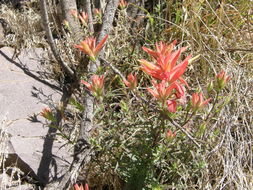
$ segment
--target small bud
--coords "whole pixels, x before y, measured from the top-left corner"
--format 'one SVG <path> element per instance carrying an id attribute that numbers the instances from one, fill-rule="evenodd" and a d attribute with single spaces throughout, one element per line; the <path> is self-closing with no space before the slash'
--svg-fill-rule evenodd
<path id="1" fill-rule="evenodd" d="M 192 105 L 192 110 L 195 112 L 200 109 L 204 107 L 211 99 L 211 98 L 208 99 L 204 101 L 203 98 L 203 96 L 201 92 L 199 93 L 193 93 L 192 96 L 191 107 Z"/>
<path id="2" fill-rule="evenodd" d="M 93 75 L 91 79 L 92 83 L 91 84 L 85 81 L 81 80 L 81 83 L 85 85 L 93 94 L 96 98 L 99 98 L 103 96 L 104 80 L 104 76 Z"/>
<path id="3" fill-rule="evenodd" d="M 50 121 L 55 122 L 56 120 L 51 110 L 52 109 L 46 108 L 44 108 L 40 114 L 41 116 Z"/>
<path id="4" fill-rule="evenodd" d="M 170 130 L 168 130 L 166 134 L 166 138 L 169 140 L 171 140 L 175 138 L 176 136 L 176 132 L 177 131 L 173 132 Z"/>
<path id="5" fill-rule="evenodd" d="M 81 22 L 84 26 L 86 26 L 88 22 L 88 14 L 84 12 L 81 12 L 81 13 L 78 17 Z"/>
<path id="6" fill-rule="evenodd" d="M 93 12 L 94 14 L 94 15 L 100 18 L 102 17 L 102 13 L 101 10 L 96 8 L 96 10 L 95 8 Z"/>
<path id="7" fill-rule="evenodd" d="M 82 184 L 80 186 L 77 184 L 75 184 L 74 187 L 75 190 L 89 190 L 89 188 L 88 184 L 85 184 L 84 188 Z"/>
<path id="8" fill-rule="evenodd" d="M 126 8 L 128 4 L 125 0 L 120 0 L 119 6 L 121 10 L 122 10 Z"/>
<path id="9" fill-rule="evenodd" d="M 213 89 L 213 82 L 212 81 L 208 84 L 207 88 L 207 92 L 210 93 Z"/>
<path id="10" fill-rule="evenodd" d="M 70 30 L 70 26 L 68 21 L 66 20 L 64 20 L 63 23 L 63 25 L 65 29 Z"/>
<path id="11" fill-rule="evenodd" d="M 70 9 L 70 14 L 77 19 L 78 18 L 78 14 L 77 10 L 73 9 L 71 11 Z"/>
<path id="12" fill-rule="evenodd" d="M 137 74 L 135 74 L 133 75 L 132 73 L 127 76 L 127 80 L 125 80 L 123 81 L 127 87 L 129 87 L 130 90 L 134 90 L 137 86 L 138 85 L 137 78 Z"/>
<path id="13" fill-rule="evenodd" d="M 218 90 L 222 90 L 230 79 L 230 77 L 225 74 L 227 73 L 223 70 L 216 76 L 217 82 L 217 88 Z"/>

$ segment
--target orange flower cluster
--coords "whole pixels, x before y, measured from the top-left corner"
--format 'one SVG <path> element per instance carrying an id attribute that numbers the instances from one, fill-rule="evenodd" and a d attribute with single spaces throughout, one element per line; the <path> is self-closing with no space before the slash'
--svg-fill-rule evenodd
<path id="1" fill-rule="evenodd" d="M 177 64 L 177 63 L 182 52 L 186 51 L 186 47 L 183 47 L 175 51 L 173 51 L 177 41 L 175 41 L 168 45 L 163 42 L 156 43 L 156 50 L 152 50 L 146 47 L 143 47 L 143 50 L 147 52 L 153 59 L 153 63 L 143 59 L 139 60 L 142 70 L 153 78 L 152 85 L 153 83 L 153 88 L 147 88 L 148 92 L 162 104 L 162 108 L 166 109 L 170 112 L 176 112 L 178 103 L 184 104 L 186 103 L 185 86 L 189 86 L 187 83 L 182 77 L 188 65 L 191 56 L 187 56 L 184 60 Z M 91 60 L 95 61 L 98 54 L 102 48 L 108 37 L 107 34 L 96 46 L 96 38 L 91 37 L 87 38 L 78 45 L 74 46 L 79 49 L 84 53 L 89 56 Z M 81 82 L 92 92 L 95 97 L 101 97 L 103 94 L 104 80 L 104 76 L 93 75 L 91 84 L 87 82 L 82 80 Z M 202 93 L 195 93 L 192 97 L 192 109 L 195 111 L 201 108 L 211 100 L 209 99 L 204 102 Z M 138 84 L 137 79 L 137 75 L 132 73 L 127 76 L 127 79 L 123 81 L 127 87 L 131 90 L 137 89 Z M 222 89 L 226 82 L 230 79 L 222 71 L 217 77 L 218 82 Z"/>
<path id="2" fill-rule="evenodd" d="M 176 44 L 176 40 L 174 42 L 168 45 L 163 42 L 156 43 L 156 50 L 152 50 L 146 47 L 143 47 L 143 50 L 147 52 L 153 59 L 153 63 L 143 59 L 139 60 L 142 70 L 156 80 L 160 81 L 162 82 L 158 83 L 156 81 L 152 81 L 154 89 L 148 88 L 148 90 L 158 101 L 162 103 L 163 109 L 167 103 L 167 109 L 171 112 L 176 112 L 177 108 L 177 102 L 185 103 L 186 99 L 185 94 L 185 89 L 183 85 L 188 86 L 187 82 L 181 77 L 184 73 L 191 57 L 191 56 L 186 57 L 184 60 L 177 64 L 179 58 L 182 52 L 186 51 L 186 47 L 180 48 L 179 50 L 173 51 Z"/>
<path id="3" fill-rule="evenodd" d="M 143 48 L 144 52 L 145 51 L 153 57 L 155 61 L 155 63 L 149 62 L 143 59 L 139 60 L 142 66 L 142 70 L 154 78 L 160 80 L 164 80 L 171 83 L 177 80 L 179 80 L 183 83 L 187 84 L 181 77 L 181 76 L 185 71 L 188 64 L 188 62 L 191 57 L 192 56 L 189 56 L 183 61 L 177 65 L 176 64 L 182 52 L 186 50 L 186 47 L 181 48 L 177 51 L 173 51 L 176 41 L 167 46 L 164 42 L 156 43 L 156 51 L 154 51 L 148 48 L 144 47 Z"/>
<path id="4" fill-rule="evenodd" d="M 81 80 L 81 83 L 85 85 L 93 94 L 96 97 L 102 97 L 103 93 L 104 83 L 104 76 L 93 75 L 91 79 L 92 81 L 92 83 L 91 84 L 83 80 Z"/>
<path id="5" fill-rule="evenodd" d="M 217 81 L 217 85 L 218 89 L 223 89 L 227 83 L 230 79 L 229 75 L 228 77 L 225 71 L 223 69 L 219 74 L 218 73 L 216 77 Z"/>
<path id="6" fill-rule="evenodd" d="M 124 0 L 120 0 L 119 4 L 119 8 L 122 10 L 126 8 L 128 4 L 129 3 Z"/>
<path id="7" fill-rule="evenodd" d="M 108 35 L 106 35 L 96 46 L 96 38 L 92 37 L 87 38 L 78 45 L 74 45 L 76 46 L 74 47 L 79 49 L 84 53 L 89 56 L 91 60 L 95 61 L 98 54 L 102 48 L 108 37 Z"/>
<path id="8" fill-rule="evenodd" d="M 75 48 L 77 48 L 81 50 L 84 53 L 89 56 L 89 58 L 93 61 L 95 61 L 99 53 L 102 48 L 108 37 L 108 35 L 106 35 L 96 46 L 96 38 L 92 37 L 87 38 L 78 45 L 75 45 Z M 85 85 L 93 94 L 96 98 L 102 97 L 103 93 L 104 83 L 104 76 L 99 76 L 94 74 L 91 79 L 92 83 L 91 84 L 83 80 L 81 80 L 81 83 Z"/>

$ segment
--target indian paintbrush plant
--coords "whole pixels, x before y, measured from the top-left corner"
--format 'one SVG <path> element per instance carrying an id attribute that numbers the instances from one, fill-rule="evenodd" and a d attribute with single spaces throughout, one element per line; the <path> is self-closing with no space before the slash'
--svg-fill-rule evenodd
<path id="1" fill-rule="evenodd" d="M 203 92 L 199 91 L 195 92 L 191 95 L 186 91 L 191 91 L 191 87 L 183 77 L 188 65 L 195 59 L 188 56 L 180 62 L 180 55 L 187 50 L 186 46 L 175 50 L 176 40 L 169 45 L 164 42 L 155 43 L 155 50 L 145 47 L 142 49 L 150 55 L 151 60 L 140 59 L 140 69 L 149 76 L 152 86 L 142 86 L 137 80 L 137 74 L 129 74 L 126 79 L 124 77 L 120 83 L 125 84 L 125 88 L 117 89 L 124 92 L 121 95 L 113 94 L 116 90 L 109 92 L 107 90 L 108 79 L 103 75 L 92 74 L 91 83 L 81 80 L 94 97 L 98 99 L 95 114 L 97 124 L 101 126 L 90 140 L 93 146 L 97 149 L 98 153 L 97 158 L 92 162 L 106 162 L 102 167 L 100 164 L 101 170 L 112 170 L 126 183 L 125 186 L 128 189 L 152 188 L 157 187 L 162 188 L 169 184 L 177 182 L 176 186 L 185 186 L 189 181 L 180 177 L 185 167 L 190 171 L 195 171 L 189 175 L 201 176 L 201 168 L 205 167 L 204 161 L 194 153 L 204 151 L 205 144 L 203 142 L 203 138 L 211 137 L 214 141 L 213 131 L 210 131 L 207 137 L 207 127 L 211 122 L 212 112 L 216 111 L 216 104 L 222 100 L 219 96 L 206 98 Z M 96 47 L 95 42 L 95 38 L 87 38 L 79 45 L 74 46 L 89 56 L 92 61 L 91 64 L 95 64 L 96 57 L 108 37 L 107 35 Z M 224 88 L 229 79 L 225 72 L 223 71 L 217 75 L 215 82 L 215 88 L 208 87 L 209 91 L 216 91 L 216 95 Z M 49 110 L 44 110 L 41 115 L 47 119 L 52 120 Z"/>
<path id="2" fill-rule="evenodd" d="M 164 1 L 136 1 L 120 0 L 90 5 L 86 1 L 63 11 L 64 15 L 71 14 L 72 16 L 58 20 L 58 5 L 62 6 L 64 2 L 68 2 L 74 5 L 77 1 L 47 1 L 49 21 L 36 11 L 44 6 L 39 6 L 31 11 L 14 12 L 2 5 L 2 16 L 11 26 L 11 32 L 4 37 L 4 43 L 19 50 L 26 48 L 42 47 L 46 48 L 54 42 L 57 52 L 47 51 L 50 58 L 43 61 L 43 65 L 48 71 L 44 77 L 55 81 L 63 94 L 60 103 L 47 102 L 49 108 L 42 111 L 41 116 L 46 118 L 52 127 L 58 130 L 52 134 L 60 134 L 76 147 L 79 137 L 84 138 L 95 152 L 92 157 L 85 159 L 84 169 L 80 170 L 72 166 L 73 176 L 83 175 L 86 179 L 77 183 L 88 183 L 92 189 L 231 189 L 252 189 L 252 137 L 251 133 L 252 115 L 252 89 L 252 42 L 251 10 L 249 0 L 229 1 Z M 44 18 L 45 28 L 53 32 L 53 40 L 41 30 L 41 16 Z M 110 34 L 103 49 L 100 42 L 106 34 Z M 112 7 L 118 7 L 114 17 Z M 80 155 L 90 154 L 88 150 Z M 92 102 L 92 106 L 87 106 L 87 102 Z M 178 38 L 178 43 L 171 41 Z M 230 78 L 227 73 L 234 73 Z M 68 171 L 63 179 L 69 175 Z M 116 3 L 110 7 L 111 2 Z M 76 181 L 71 178 L 71 183 Z M 66 184 L 70 183 L 67 179 Z"/>
<path id="3" fill-rule="evenodd" d="M 137 80 L 137 74 L 129 74 L 126 79 L 121 79 L 127 88 L 122 88 L 126 97 L 120 96 L 120 101 L 112 102 L 108 99 L 114 98 L 113 91 L 107 94 L 106 89 L 106 76 L 94 74 L 91 79 L 91 83 L 81 80 L 81 83 L 85 85 L 95 98 L 99 99 L 96 111 L 97 123 L 103 127 L 96 131 L 96 136 L 89 140 L 99 153 L 95 162 L 110 155 L 108 163 L 101 167 L 111 167 L 126 183 L 127 189 L 134 189 L 158 187 L 168 184 L 177 179 L 178 185 L 188 184 L 187 179 L 181 179 L 178 173 L 184 167 L 188 167 L 195 171 L 194 175 L 201 175 L 201 168 L 204 164 L 199 165 L 203 160 L 195 159 L 194 151 L 204 151 L 200 148 L 205 146 L 201 139 L 206 132 L 211 111 L 215 112 L 215 105 L 209 106 L 213 102 L 211 97 L 204 98 L 203 92 L 196 92 L 191 95 L 187 93 L 191 87 L 183 77 L 188 65 L 192 60 L 190 55 L 181 61 L 179 60 L 182 53 L 186 51 L 186 46 L 175 50 L 176 40 L 174 42 L 168 45 L 164 42 L 155 43 L 155 51 L 143 46 L 143 50 L 151 56 L 151 61 L 140 59 L 140 69 L 147 74 L 150 78 L 152 86 L 142 87 Z M 79 49 L 84 53 L 95 63 L 96 57 L 108 37 L 107 35 L 96 47 L 95 42 L 95 38 L 88 38 L 75 47 Z M 216 88 L 209 88 L 209 91 L 215 90 L 217 93 L 224 89 L 229 78 L 224 71 L 217 75 L 215 82 Z M 49 110 L 44 110 L 41 115 L 47 119 L 52 121 L 52 117 Z M 217 103 L 217 96 L 213 103 Z M 167 175 L 160 175 L 165 172 Z"/>

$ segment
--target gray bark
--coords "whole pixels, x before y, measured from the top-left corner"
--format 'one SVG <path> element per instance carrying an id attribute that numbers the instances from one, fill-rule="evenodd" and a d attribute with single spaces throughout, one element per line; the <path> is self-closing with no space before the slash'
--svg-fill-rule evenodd
<path id="1" fill-rule="evenodd" d="M 47 5 L 46 0 L 40 0 L 41 10 L 41 14 L 44 27 L 44 28 L 46 32 L 47 39 L 50 46 L 52 52 L 55 58 L 60 65 L 63 69 L 69 76 L 69 77 L 74 78 L 74 71 L 69 67 L 67 63 L 64 62 L 60 56 L 59 51 L 58 53 L 57 48 L 53 38 L 52 32 L 50 28 L 50 26 L 48 14 Z"/>
<path id="2" fill-rule="evenodd" d="M 137 7 L 130 4 L 128 7 L 127 12 L 130 17 L 134 20 L 135 20 L 135 21 L 131 23 L 131 28 L 135 28 L 136 26 L 141 24 L 143 21 L 142 17 L 144 13 L 141 9 Z M 145 3 L 144 0 L 129 0 L 129 3 L 131 3 L 143 8 L 145 7 Z"/>
<path id="3" fill-rule="evenodd" d="M 77 11 L 77 7 L 76 0 L 61 0 L 60 3 L 61 4 L 63 20 L 67 20 L 69 22 L 71 33 L 71 37 L 73 37 L 75 43 L 79 43 L 82 39 L 82 32 L 80 28 L 80 25 L 78 19 L 74 18 L 70 13 L 71 10 L 73 10 Z"/>
<path id="4" fill-rule="evenodd" d="M 90 0 L 85 0 L 85 10 L 88 15 L 88 23 L 89 29 L 92 34 L 94 33 L 93 20 L 91 2 Z"/>
<path id="5" fill-rule="evenodd" d="M 83 120 L 81 124 L 80 134 L 77 146 L 78 151 L 78 155 L 76 155 L 74 161 L 71 166 L 69 170 L 63 177 L 61 180 L 55 181 L 48 185 L 45 189 L 46 190 L 65 189 L 69 189 L 71 185 L 75 182 L 76 179 L 79 174 L 81 168 L 89 163 L 94 152 L 88 143 L 90 138 L 91 132 L 93 128 L 94 106 L 94 98 L 90 94 L 86 94 L 84 101 L 85 109 L 83 113 Z M 119 0 L 108 0 L 105 10 L 103 18 L 103 22 L 101 31 L 96 42 L 100 42 L 110 31 L 116 10 L 118 6 Z M 97 66 L 100 66 L 100 62 L 98 60 L 97 64 L 90 64 L 88 69 L 89 73 L 95 73 L 97 70 Z M 103 57 L 103 51 L 101 51 L 98 57 Z"/>
<path id="6" fill-rule="evenodd" d="M 83 121 L 81 127 L 81 137 L 87 141 L 88 141 L 90 135 L 90 131 L 92 130 L 93 123 L 92 125 L 93 118 L 93 114 L 94 108 L 93 109 L 94 100 L 92 96 L 88 94 L 87 95 L 84 101 L 84 104 L 86 107 L 83 114 Z M 117 7 L 119 2 L 119 0 L 110 0 L 107 5 L 104 12 L 102 28 L 99 36 L 97 42 L 99 42 L 108 34 L 109 34 Z M 89 67 L 89 73 L 94 73 L 97 71 L 97 67 L 101 66 L 100 65 L 100 63 L 98 60 L 96 64 L 90 64 Z M 99 57 L 103 57 L 104 52 L 102 50 L 99 55 Z"/>

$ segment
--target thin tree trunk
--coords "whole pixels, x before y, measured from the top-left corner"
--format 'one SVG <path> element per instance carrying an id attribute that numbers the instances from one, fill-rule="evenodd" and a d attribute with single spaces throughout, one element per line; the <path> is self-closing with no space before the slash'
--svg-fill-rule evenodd
<path id="1" fill-rule="evenodd" d="M 94 97 L 88 94 L 85 97 L 84 101 L 85 109 L 83 113 L 83 119 L 81 123 L 80 136 L 77 145 L 77 149 L 79 154 L 76 155 L 74 160 L 68 172 L 64 175 L 62 179 L 51 183 L 44 190 L 52 190 L 59 189 L 63 190 L 71 188 L 70 187 L 75 181 L 79 174 L 81 168 L 89 163 L 94 152 L 88 143 L 90 138 L 91 132 L 93 128 L 94 106 Z M 98 37 L 97 42 L 101 41 L 110 31 L 116 10 L 118 6 L 119 0 L 108 0 L 105 10 L 103 18 L 103 22 L 101 31 Z M 100 62 L 97 60 L 97 64 L 90 64 L 88 69 L 89 73 L 95 73 L 97 70 L 97 66 L 100 66 Z M 101 51 L 98 57 L 103 57 L 104 53 Z"/>
<path id="2" fill-rule="evenodd" d="M 72 10 L 77 11 L 77 7 L 76 0 L 60 0 L 60 4 L 62 9 L 63 20 L 64 20 L 68 21 L 70 28 L 71 33 L 71 37 L 73 37 L 75 43 L 79 43 L 82 39 L 82 33 L 78 19 L 77 19 L 70 14 Z"/>
<path id="3" fill-rule="evenodd" d="M 47 5 L 46 0 L 40 0 L 41 10 L 41 15 L 44 27 L 44 28 L 46 32 L 47 39 L 50 46 L 52 52 L 55 58 L 59 64 L 69 77 L 72 78 L 74 77 L 74 71 L 69 67 L 67 63 L 64 62 L 60 56 L 59 52 L 58 51 L 55 43 L 53 39 L 52 30 L 51 32 L 50 26 L 48 14 Z"/>
<path id="4" fill-rule="evenodd" d="M 93 16 L 92 12 L 91 1 L 89 0 L 85 0 L 85 10 L 88 15 L 88 25 L 89 29 L 92 34 L 94 33 L 93 20 Z"/>
<path id="5" fill-rule="evenodd" d="M 84 111 L 83 117 L 83 121 L 81 125 L 81 137 L 87 141 L 88 141 L 90 135 L 90 131 L 92 130 L 93 123 L 92 125 L 93 117 L 93 108 L 94 100 L 92 96 L 87 94 L 87 95 L 84 101 L 84 106 L 85 104 L 86 108 Z M 117 6 L 118 6 L 119 0 L 110 0 L 107 5 L 104 13 L 103 20 L 102 28 L 99 35 L 97 42 L 99 42 L 108 34 L 109 34 L 111 28 Z M 100 65 L 100 61 L 96 61 L 98 62 L 95 64 L 90 64 L 89 67 L 89 73 L 95 73 Z M 99 57 L 103 58 L 104 54 L 104 51 L 102 50 L 99 55 Z"/>
<path id="6" fill-rule="evenodd" d="M 144 0 L 129 0 L 130 5 L 128 7 L 127 12 L 129 16 L 130 17 L 134 20 L 131 24 L 131 27 L 132 29 L 135 28 L 143 23 L 143 18 L 142 20 L 144 12 L 139 7 L 145 8 L 145 4 Z M 133 6 L 132 4 L 136 5 L 137 6 Z"/>

